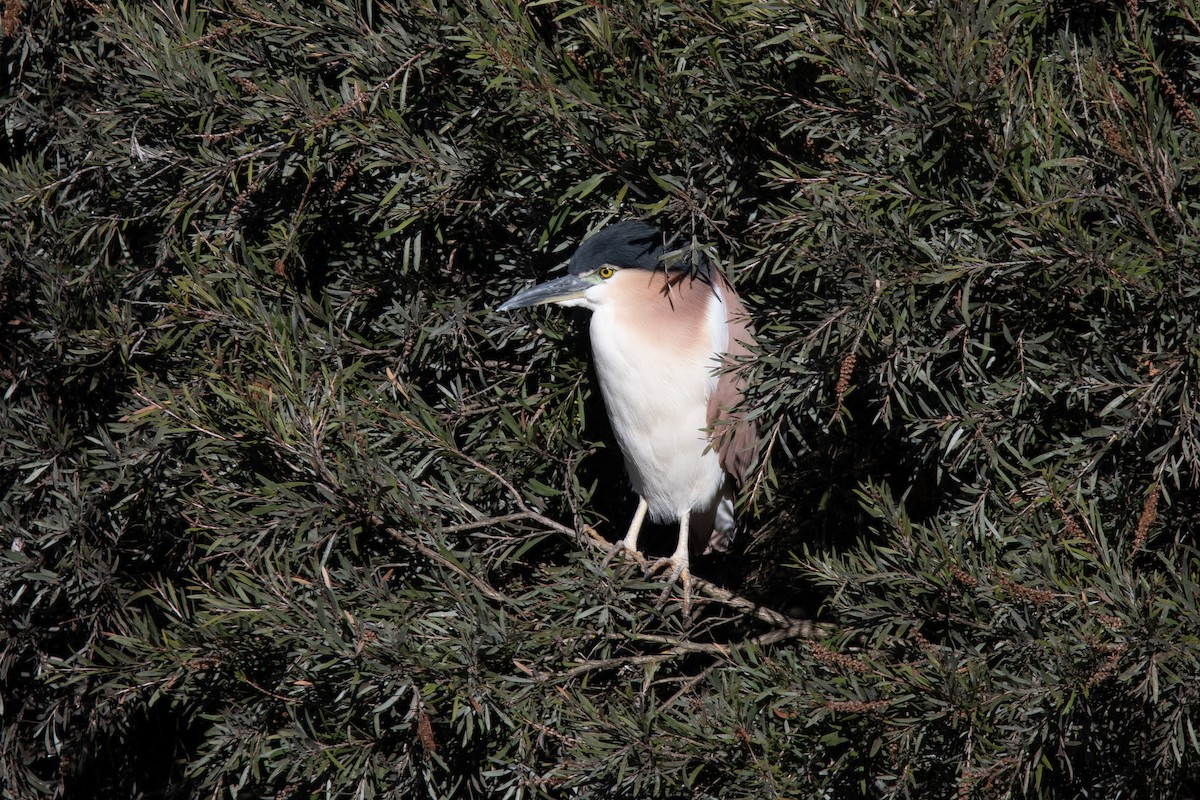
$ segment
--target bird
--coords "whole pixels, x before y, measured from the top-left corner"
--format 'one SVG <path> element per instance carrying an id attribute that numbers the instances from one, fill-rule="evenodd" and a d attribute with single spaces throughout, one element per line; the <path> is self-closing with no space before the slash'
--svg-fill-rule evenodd
<path id="1" fill-rule="evenodd" d="M 744 377 L 727 362 L 751 354 L 755 336 L 743 301 L 709 258 L 701 252 L 692 264 L 668 265 L 664 260 L 667 240 L 656 226 L 633 218 L 605 226 L 581 243 L 568 261 L 568 274 L 521 291 L 496 309 L 501 312 L 547 304 L 591 310 L 589 333 L 594 365 L 607 415 L 638 502 L 626 534 L 610 551 L 609 558 L 622 549 L 636 554 L 644 518 L 661 523 L 678 522 L 678 541 L 672 556 L 656 560 L 648 573 L 667 572 L 664 600 L 673 584 L 682 583 L 686 608 L 690 590 L 690 537 L 708 545 L 703 552 L 727 551 L 739 529 L 734 500 L 753 469 L 758 439 L 755 424 L 736 411 L 744 390 Z"/>

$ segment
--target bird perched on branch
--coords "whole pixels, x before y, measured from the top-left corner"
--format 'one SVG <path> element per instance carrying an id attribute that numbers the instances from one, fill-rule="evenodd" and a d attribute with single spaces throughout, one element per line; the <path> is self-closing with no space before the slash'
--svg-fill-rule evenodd
<path id="1" fill-rule="evenodd" d="M 754 459 L 758 435 L 752 422 L 735 419 L 732 412 L 742 396 L 742 385 L 737 373 L 726 368 L 725 357 L 746 355 L 753 339 L 744 304 L 706 255 L 674 266 L 666 262 L 663 233 L 647 223 L 629 220 L 607 226 L 583 242 L 570 259 L 567 275 L 520 292 L 497 309 L 503 311 L 551 303 L 591 310 L 590 336 L 596 371 L 610 422 L 639 501 L 627 534 L 614 548 L 636 552 L 640 529 L 647 513 L 654 522 L 679 521 L 678 543 L 672 556 L 657 560 L 650 571 L 669 570 L 668 582 L 683 581 L 685 601 L 689 594 L 689 540 L 708 543 L 705 552 L 727 550 L 737 531 L 734 503 L 737 489 L 745 482 Z"/>

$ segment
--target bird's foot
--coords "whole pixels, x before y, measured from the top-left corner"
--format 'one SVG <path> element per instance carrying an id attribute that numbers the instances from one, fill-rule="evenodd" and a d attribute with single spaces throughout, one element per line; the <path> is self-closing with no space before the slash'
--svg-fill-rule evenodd
<path id="1" fill-rule="evenodd" d="M 682 586 L 683 594 L 683 610 L 685 615 L 690 614 L 691 598 L 691 581 L 687 557 L 672 556 L 660 558 L 653 563 L 647 571 L 647 576 L 669 569 L 666 575 L 666 584 L 657 604 L 660 609 L 669 599 L 674 584 L 678 583 Z"/>
<path id="2" fill-rule="evenodd" d="M 645 498 L 639 497 L 639 501 L 629 528 L 624 538 L 611 547 L 608 553 L 601 563 L 601 569 L 605 569 L 614 557 L 622 551 L 627 551 L 634 555 L 635 559 L 639 559 L 637 551 L 637 544 L 640 531 L 643 521 L 648 509 L 648 503 Z"/>
<path id="3" fill-rule="evenodd" d="M 602 561 L 600 566 L 601 570 L 606 569 L 609 564 L 618 554 L 627 553 L 637 556 L 637 551 L 635 547 L 631 547 L 627 539 L 622 539 L 613 544 Z"/>

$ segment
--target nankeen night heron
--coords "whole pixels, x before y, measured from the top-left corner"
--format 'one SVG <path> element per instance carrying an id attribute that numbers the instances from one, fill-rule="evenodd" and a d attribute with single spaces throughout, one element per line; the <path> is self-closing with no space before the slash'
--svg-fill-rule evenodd
<path id="1" fill-rule="evenodd" d="M 519 293 L 498 308 L 503 311 L 549 303 L 591 310 L 590 335 L 595 366 L 611 427 L 623 455 L 631 484 L 640 499 L 627 533 L 617 547 L 635 551 L 645 515 L 657 522 L 679 521 L 678 543 L 671 557 L 657 560 L 650 571 L 670 569 L 668 582 L 682 581 L 686 599 L 690 582 L 688 541 L 707 542 L 706 552 L 727 550 L 738 528 L 733 506 L 738 488 L 745 482 L 754 458 L 757 436 L 753 423 L 733 418 L 743 387 L 736 371 L 728 369 L 726 356 L 746 355 L 753 339 L 744 304 L 707 256 L 673 269 L 664 262 L 664 235 L 647 223 L 631 220 L 609 225 L 584 241 L 569 260 L 569 274 Z"/>

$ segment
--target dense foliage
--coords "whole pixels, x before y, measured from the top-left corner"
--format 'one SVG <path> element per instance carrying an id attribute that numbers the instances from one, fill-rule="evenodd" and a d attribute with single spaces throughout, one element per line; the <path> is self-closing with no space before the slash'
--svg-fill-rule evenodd
<path id="1" fill-rule="evenodd" d="M 1200 500 L 1200 2 L 762 2 L 747 0 L 510 0 L 4 1 L 0 153 L 0 620 L 0 779 L 5 797 L 1191 797 L 1200 787 Z M 704 601 L 689 614 L 633 563 L 604 566 L 592 532 L 615 539 L 634 507 L 588 366 L 585 318 L 555 309 L 496 316 L 491 307 L 553 269 L 591 228 L 627 215 L 648 218 L 715 253 L 752 308 L 760 341 L 747 408 L 765 434 L 759 473 L 744 498 L 752 529 L 735 554 L 696 561 Z M 664 527 L 649 549 L 665 553 L 673 531 Z"/>

